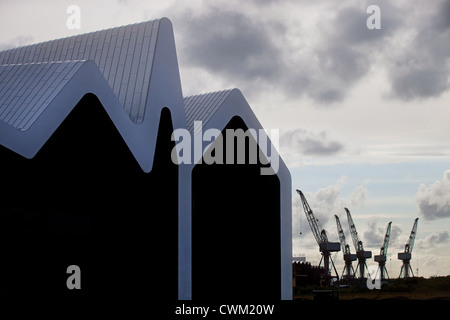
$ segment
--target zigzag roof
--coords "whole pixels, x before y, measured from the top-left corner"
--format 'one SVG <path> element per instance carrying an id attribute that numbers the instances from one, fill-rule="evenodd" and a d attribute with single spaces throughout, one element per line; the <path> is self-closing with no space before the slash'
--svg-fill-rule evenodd
<path id="1" fill-rule="evenodd" d="M 94 61 L 133 122 L 142 123 L 145 110 L 146 94 L 148 89 L 155 50 L 160 19 L 146 22 L 78 35 L 8 50 L 0 52 L 0 65 L 18 65 L 34 63 L 89 60 Z M 30 71 L 30 67 L 18 67 L 12 68 L 3 66 L 4 80 L 12 83 L 8 76 L 23 78 L 36 76 L 36 72 Z M 21 95 L 17 91 L 11 92 L 15 89 L 12 85 L 6 94 L 14 93 L 14 96 L 20 99 Z M 32 111 L 34 105 L 28 106 L 26 104 L 21 106 Z M 41 91 L 34 91 L 35 95 L 46 94 Z M 52 78 L 52 70 L 50 66 L 48 77 Z M 12 105 L 2 113 L 11 111 Z M 40 109 L 46 106 L 34 106 L 34 107 Z M 26 94 L 30 92 L 24 90 L 21 94 Z"/>
<path id="2" fill-rule="evenodd" d="M 0 52 L 0 143 L 18 153 L 29 158 L 33 157 L 83 96 L 88 93 L 94 93 L 99 99 L 144 171 L 149 172 L 152 168 L 161 108 L 168 107 L 171 111 L 174 128 L 186 128 L 194 134 L 194 121 L 202 121 L 204 128 L 208 125 L 223 128 L 233 116 L 238 115 L 254 128 L 263 128 L 238 89 L 213 92 L 182 98 L 181 88 L 171 23 L 167 18 L 163 19 L 145 22 L 44 42 Z"/>
<path id="3" fill-rule="evenodd" d="M 55 62 L 4 65 L 0 66 L 0 119 L 15 128 L 24 131 L 29 128 L 55 97 L 68 82 L 83 64 L 85 60 L 77 61 Z"/>
<path id="4" fill-rule="evenodd" d="M 194 131 L 194 121 L 201 121 L 205 124 L 210 119 L 220 106 L 221 106 L 232 90 L 223 90 L 225 91 L 220 91 L 196 95 L 190 96 L 184 98 L 184 102 L 186 117 L 188 131 L 189 130 L 193 135 Z"/>
<path id="5" fill-rule="evenodd" d="M 170 20 L 163 18 L 158 20 L 150 21 L 53 40 L 0 52 L 0 144 L 28 158 L 32 158 L 86 93 L 94 93 L 99 99 L 144 171 L 149 172 L 152 167 L 161 110 L 166 107 L 170 109 L 174 128 L 186 127 L 178 67 L 172 27 Z"/>
<path id="6" fill-rule="evenodd" d="M 204 129 L 212 128 L 223 129 L 234 116 L 240 116 L 248 127 L 258 129 L 262 127 L 240 91 L 235 89 L 188 97 L 183 100 L 172 26 L 168 18 L 145 22 L 36 44 L 0 52 L 0 144 L 25 157 L 32 159 L 82 98 L 87 93 L 95 94 L 145 173 L 152 169 L 161 111 L 164 107 L 171 110 L 173 128 L 189 128 L 192 134 L 194 120 L 202 120 Z M 179 230 L 179 299 L 191 299 L 191 193 L 193 164 L 181 166 L 179 172 Z M 280 191 L 282 266 L 282 299 L 292 298 L 291 277 L 291 180 L 288 169 L 280 158 L 280 169 L 277 174 L 281 182 Z"/>

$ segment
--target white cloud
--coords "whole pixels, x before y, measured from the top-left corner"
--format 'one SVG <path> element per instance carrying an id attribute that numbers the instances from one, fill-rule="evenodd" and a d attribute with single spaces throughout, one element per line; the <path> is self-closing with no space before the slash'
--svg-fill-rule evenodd
<path id="1" fill-rule="evenodd" d="M 384 239 L 386 231 L 386 226 L 379 226 L 376 219 L 371 219 L 367 222 L 368 227 L 363 233 L 363 237 L 365 246 L 368 247 L 375 248 L 379 249 L 383 244 Z M 391 231 L 389 241 L 389 247 L 388 251 L 394 248 L 398 247 L 398 239 L 402 232 L 402 230 L 399 226 L 395 225 L 391 225 Z M 374 254 L 378 254 L 376 249 Z"/>
<path id="2" fill-rule="evenodd" d="M 358 207 L 364 204 L 366 200 L 366 193 L 368 180 L 365 180 L 360 186 L 356 187 L 349 197 L 350 201 L 350 206 L 353 207 Z"/>
<path id="3" fill-rule="evenodd" d="M 450 237 L 449 232 L 447 231 L 441 231 L 443 232 L 433 233 L 429 234 L 425 239 L 421 239 L 417 240 L 417 247 L 421 249 L 432 249 L 436 247 L 440 247 L 445 245 L 449 243 Z"/>
<path id="4" fill-rule="evenodd" d="M 352 204 L 352 207 L 360 207 L 364 205 L 367 186 L 367 181 L 356 187 L 347 198 L 341 195 L 341 189 L 347 179 L 344 175 L 336 182 L 336 184 L 321 188 L 314 192 L 304 192 L 305 197 L 319 222 L 319 226 L 326 230 L 330 242 L 339 242 L 334 216 L 336 213 L 339 217 L 345 213 L 343 208 Z M 304 253 L 308 250 L 314 249 L 318 249 L 305 215 L 299 196 L 295 197 L 293 211 L 293 240 L 294 252 L 300 252 Z M 300 244 L 303 248 L 297 248 Z"/>
<path id="5" fill-rule="evenodd" d="M 424 184 L 420 184 L 418 191 L 415 196 L 417 202 L 419 207 L 420 212 L 426 220 L 431 220 L 450 217 L 450 170 L 446 170 L 444 173 L 443 179 L 432 184 L 428 186 Z"/>

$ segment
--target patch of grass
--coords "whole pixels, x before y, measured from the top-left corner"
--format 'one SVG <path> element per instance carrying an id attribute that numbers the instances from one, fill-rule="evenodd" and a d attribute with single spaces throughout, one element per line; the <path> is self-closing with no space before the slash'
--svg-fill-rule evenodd
<path id="1" fill-rule="evenodd" d="M 384 285 L 381 290 L 371 290 L 357 286 L 348 288 L 343 288 L 339 289 L 339 299 L 342 300 L 425 300 L 450 299 L 450 276 L 446 276 L 444 277 L 434 277 L 427 279 L 423 278 L 393 279 L 390 280 L 388 285 Z M 304 288 L 298 288 L 297 292 L 294 296 L 294 299 L 307 299 L 311 300 L 313 297 L 312 291 L 319 288 L 313 287 L 306 287 Z"/>

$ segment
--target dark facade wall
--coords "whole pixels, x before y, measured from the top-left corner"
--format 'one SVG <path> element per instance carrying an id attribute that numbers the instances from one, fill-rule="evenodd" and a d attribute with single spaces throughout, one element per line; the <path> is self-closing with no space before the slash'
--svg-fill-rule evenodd
<path id="1" fill-rule="evenodd" d="M 172 131 L 170 111 L 166 109 L 162 110 L 154 167 L 149 174 L 143 172 L 96 97 L 89 94 L 83 98 L 33 159 L 26 159 L 0 146 L 0 174 L 2 178 L 2 195 L 0 210 L 0 237 L 3 253 L 0 268 L 0 293 L 64 296 L 112 297 L 117 299 L 142 298 L 157 292 L 159 298 L 175 300 L 177 296 L 178 168 L 172 163 L 170 155 L 173 145 L 170 138 Z M 68 290 L 66 286 L 66 268 L 73 264 L 80 266 L 82 289 L 78 291 Z"/>
<path id="2" fill-rule="evenodd" d="M 277 175 L 260 175 L 261 164 L 249 164 L 247 159 L 247 164 L 197 164 L 193 170 L 192 213 L 192 300 L 234 301 L 239 300 L 250 301 L 279 300 L 281 288 L 280 228 L 280 183 Z M 247 129 L 241 118 L 234 116 L 225 129 Z"/>

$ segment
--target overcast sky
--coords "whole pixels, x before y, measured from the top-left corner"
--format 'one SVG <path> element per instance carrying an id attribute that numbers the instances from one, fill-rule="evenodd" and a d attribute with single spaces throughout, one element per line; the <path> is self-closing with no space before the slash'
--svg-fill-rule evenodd
<path id="1" fill-rule="evenodd" d="M 450 66 L 450 1 L 427 1 L 413 0 L 382 1 L 284 0 L 148 1 L 127 0 L 72 1 L 12 1 L 0 0 L 0 50 L 57 38 L 166 16 L 173 22 L 184 95 L 188 95 L 237 87 L 241 90 L 265 128 L 280 130 L 280 152 L 292 173 L 293 189 L 302 189 L 332 240 L 338 241 L 334 216 L 338 213 L 350 243 L 344 205 L 349 208 L 366 249 L 378 254 L 387 224 L 392 221 L 392 242 L 389 252 L 388 271 L 391 276 L 398 277 L 401 265 L 396 254 L 402 251 L 416 217 L 420 218 L 412 265 L 423 276 L 450 274 L 450 138 L 449 82 Z M 318 263 L 320 256 L 297 196 L 293 192 L 293 218 L 294 254 L 304 254 L 311 263 Z M 80 6 L 81 29 L 69 30 L 65 24 L 69 16 L 65 11 L 70 4 Z M 381 29 L 368 30 L 366 22 L 371 14 L 365 11 L 371 5 L 379 5 Z M 341 272 L 342 252 L 335 257 Z"/>

